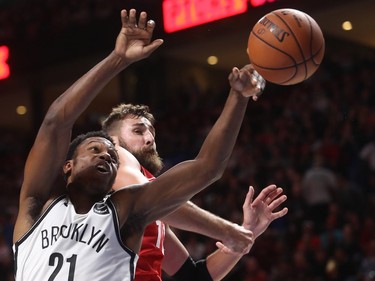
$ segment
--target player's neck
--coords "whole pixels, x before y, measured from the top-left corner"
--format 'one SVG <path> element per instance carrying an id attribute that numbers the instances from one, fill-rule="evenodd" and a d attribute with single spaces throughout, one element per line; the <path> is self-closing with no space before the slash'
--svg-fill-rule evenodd
<path id="1" fill-rule="evenodd" d="M 89 194 L 78 189 L 73 190 L 72 188 L 68 189 L 68 194 L 69 198 L 73 205 L 77 214 L 85 214 L 89 212 L 94 204 L 100 201 L 104 198 L 104 195 L 99 195 L 101 194 L 95 195 Z"/>

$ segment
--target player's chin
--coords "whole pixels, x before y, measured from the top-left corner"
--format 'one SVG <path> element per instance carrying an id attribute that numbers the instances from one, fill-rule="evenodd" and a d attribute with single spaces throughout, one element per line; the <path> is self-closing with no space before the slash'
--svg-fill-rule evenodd
<path id="1" fill-rule="evenodd" d="M 112 172 L 105 172 L 98 171 L 96 174 L 95 178 L 91 179 L 96 183 L 96 185 L 100 187 L 99 189 L 104 190 L 110 190 L 114 183 L 116 177 L 116 173 Z"/>

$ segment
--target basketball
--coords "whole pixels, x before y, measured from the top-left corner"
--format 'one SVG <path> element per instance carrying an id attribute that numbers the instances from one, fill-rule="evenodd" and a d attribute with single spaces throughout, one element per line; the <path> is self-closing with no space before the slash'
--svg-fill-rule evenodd
<path id="1" fill-rule="evenodd" d="M 264 16 L 255 24 L 250 33 L 248 40 L 248 47 L 247 51 L 250 61 L 254 67 L 263 78 L 269 82 L 281 85 L 291 85 L 299 83 L 312 76 L 316 71 L 323 60 L 325 48 L 325 43 L 322 31 L 316 21 L 310 15 L 298 10 L 285 8 L 272 11 Z"/>

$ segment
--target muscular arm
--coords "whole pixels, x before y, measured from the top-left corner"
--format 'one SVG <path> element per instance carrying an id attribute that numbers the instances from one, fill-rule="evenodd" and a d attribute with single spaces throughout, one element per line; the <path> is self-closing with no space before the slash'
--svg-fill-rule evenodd
<path id="1" fill-rule="evenodd" d="M 121 13 L 122 28 L 117 38 L 115 49 L 111 54 L 95 66 L 77 81 L 52 103 L 42 123 L 26 162 L 23 182 L 20 195 L 19 212 L 15 227 L 13 240 L 17 241 L 31 226 L 41 213 L 47 201 L 53 192 L 53 183 L 63 164 L 71 137 L 71 130 L 74 123 L 100 91 L 115 75 L 132 63 L 146 57 L 162 44 L 161 40 L 150 41 L 154 27 L 154 23 L 146 23 L 146 14 L 142 13 L 138 24 L 147 28 L 137 29 L 127 27 L 129 19 L 135 20 L 135 10 L 131 10 L 129 17 L 124 9 Z"/>
<path id="2" fill-rule="evenodd" d="M 31 150 L 27 158 L 24 175 L 24 181 L 22 185 L 20 196 L 20 208 L 14 234 L 14 241 L 18 240 L 30 227 L 42 211 L 45 204 L 53 191 L 53 182 L 57 175 L 61 170 L 70 140 L 72 126 L 76 120 L 98 93 L 98 88 L 92 87 L 98 76 L 104 76 L 100 84 L 108 82 L 110 75 L 108 75 L 106 70 L 111 69 L 119 69 L 118 65 L 119 61 L 117 56 L 112 54 L 86 74 L 52 103 L 43 121 Z"/>
<path id="3" fill-rule="evenodd" d="M 243 226 L 248 229 L 254 232 L 254 239 L 260 236 L 275 219 L 282 217 L 288 212 L 287 208 L 274 212 L 286 199 L 286 195 L 281 195 L 283 190 L 274 185 L 270 185 L 263 189 L 253 202 L 254 189 L 250 187 L 245 199 L 243 206 L 244 217 Z M 213 281 L 222 280 L 234 267 L 241 258 L 243 256 L 234 253 L 218 242 L 218 246 L 222 248 L 209 255 L 206 259 L 206 268 Z M 184 265 L 187 260 L 186 254 L 181 249 L 176 252 L 181 256 L 167 266 L 163 263 L 163 268 L 167 274 L 172 275 L 177 274 L 179 281 L 189 280 L 189 277 L 182 273 L 184 272 Z M 178 243 L 174 241 L 175 248 L 179 249 Z M 198 267 L 191 266 L 191 271 Z M 194 273 L 199 275 L 202 271 Z M 186 257 L 184 261 L 182 261 L 182 257 Z M 165 263 L 169 263 L 169 261 L 165 259 Z M 171 239 L 170 245 L 173 241 Z"/>
<path id="4" fill-rule="evenodd" d="M 164 258 L 162 264 L 162 270 L 170 276 L 173 276 L 181 267 L 189 256 L 189 253 L 185 247 L 169 227 L 166 224 L 166 228 L 164 244 L 165 251 L 164 252 Z"/>
<path id="5" fill-rule="evenodd" d="M 140 214 L 146 214 L 145 222 L 149 223 L 163 217 L 176 209 L 198 192 L 220 178 L 227 163 L 236 139 L 245 111 L 248 100 L 249 99 L 232 90 L 228 98 L 227 102 L 221 115 L 206 139 L 199 154 L 195 159 L 178 164 L 151 182 L 145 184 L 143 188 L 139 188 L 136 195 L 133 212 Z M 117 203 L 118 208 L 121 208 L 122 198 Z M 121 196 L 116 192 L 113 197 Z"/>
<path id="6" fill-rule="evenodd" d="M 250 187 L 245 199 L 243 206 L 244 219 L 243 226 L 252 231 L 254 235 L 254 240 L 258 237 L 267 229 L 271 222 L 278 218 L 283 217 L 288 212 L 287 208 L 283 208 L 281 211 L 272 212 L 281 205 L 287 199 L 285 195 L 281 195 L 283 190 L 273 185 L 269 185 L 261 191 L 261 192 L 253 202 L 254 191 L 253 187 Z M 208 256 L 206 262 L 208 270 L 214 281 L 220 280 L 228 274 L 242 257 L 242 255 L 237 255 L 219 243 L 217 243 L 220 249 Z"/>
<path id="7" fill-rule="evenodd" d="M 229 76 L 229 80 L 232 87 L 221 114 L 203 143 L 200 151 L 195 159 L 183 162 L 175 166 L 167 171 L 150 183 L 128 187 L 115 192 L 111 197 L 118 211 L 121 226 L 129 222 L 129 211 L 131 220 L 133 226 L 138 223 L 139 230 L 144 226 L 151 222 L 161 218 L 174 211 L 194 195 L 221 177 L 229 159 L 243 120 L 249 97 L 258 94 L 260 89 L 251 65 L 248 65 L 241 69 L 234 68 Z M 122 204 L 131 197 L 132 204 Z M 247 230 L 247 234 L 250 236 L 251 232 Z M 248 243 L 245 243 L 244 250 Z"/>
<path id="8" fill-rule="evenodd" d="M 178 228 L 185 230 L 202 234 L 221 241 L 233 251 L 242 253 L 244 248 L 248 245 L 248 239 L 249 233 L 243 228 L 238 225 L 223 219 L 209 212 L 198 207 L 190 201 L 188 201 L 177 210 L 168 216 L 161 219 L 164 222 Z M 132 154 L 120 146 L 116 146 L 120 157 L 120 162 L 127 164 L 120 165 L 113 188 L 115 190 L 134 184 L 141 184 L 149 181 L 140 170 L 140 164 Z"/>
<path id="9" fill-rule="evenodd" d="M 177 210 L 162 219 L 164 222 L 174 227 L 179 229 L 196 233 L 215 239 L 222 241 L 225 245 L 235 252 L 239 251 L 241 254 L 248 241 L 246 238 L 249 234 L 245 229 L 237 224 L 233 223 L 207 211 L 199 207 L 190 201 L 188 201 Z"/>
<path id="10" fill-rule="evenodd" d="M 241 251 L 246 247 L 244 243 L 248 243 L 244 236 L 248 236 L 248 232 L 244 229 L 233 223 L 223 219 L 198 207 L 191 202 L 187 202 L 176 211 L 163 218 L 164 221 L 173 226 L 182 229 L 198 233 L 221 241 L 233 251 Z M 259 90 L 263 90 L 265 84 L 263 79 L 255 72 L 250 73 L 253 68 L 249 65 L 240 70 L 234 68 L 228 78 L 232 89 L 231 90 L 230 95 L 237 92 L 238 96 L 251 96 L 255 101 L 258 95 L 254 95 L 254 85 L 257 89 L 256 93 L 259 94 Z M 243 118 L 237 119 L 237 129 L 239 128 Z M 232 152 L 233 143 L 229 146 L 227 151 Z M 223 112 L 216 124 L 220 124 L 224 111 Z M 243 110 L 244 108 L 239 105 L 239 109 Z M 210 133 L 214 133 L 215 126 Z M 251 80 L 255 78 L 256 82 Z M 229 97 L 226 106 L 227 106 L 230 96 Z M 202 151 L 204 146 L 206 143 L 203 144 Z M 221 166 L 225 167 L 226 165 Z"/>
<path id="11" fill-rule="evenodd" d="M 217 230 L 224 230 L 225 226 L 232 223 L 221 218 L 215 215 L 208 211 L 201 208 L 192 202 L 188 201 L 174 212 L 161 219 L 168 224 L 174 227 L 182 230 L 189 231 L 202 234 L 212 238 L 220 239 L 212 236 L 216 236 L 213 232 Z M 212 223 L 212 227 L 219 227 L 215 230 L 209 230 L 210 226 L 206 226 L 202 231 L 201 227 L 207 223 Z M 205 233 L 200 233 L 203 231 Z"/>

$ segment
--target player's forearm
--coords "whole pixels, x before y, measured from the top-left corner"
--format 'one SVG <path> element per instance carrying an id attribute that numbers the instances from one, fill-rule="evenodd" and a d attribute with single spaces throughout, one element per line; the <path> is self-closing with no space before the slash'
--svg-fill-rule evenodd
<path id="1" fill-rule="evenodd" d="M 221 280 L 230 272 L 241 257 L 242 256 L 234 256 L 217 251 L 212 254 L 205 260 L 194 261 L 191 257 L 188 257 L 175 273 L 173 275 L 173 280 L 186 281 L 196 280 L 207 281 L 217 281 Z"/>
<path id="2" fill-rule="evenodd" d="M 162 220 L 168 224 L 176 228 L 187 231 L 198 233 L 214 239 L 222 240 L 226 240 L 227 237 L 223 237 L 228 233 L 228 228 L 232 228 L 233 223 L 228 221 L 213 214 L 199 207 L 190 201 L 189 201 L 174 212 L 163 218 Z"/>
<path id="3" fill-rule="evenodd" d="M 82 113 L 108 80 L 120 70 L 120 62 L 116 55 L 111 54 L 77 81 L 54 101 L 49 108 L 38 133 L 36 139 L 25 166 L 24 188 L 20 198 L 30 198 L 37 197 L 43 202 L 49 197 L 52 189 L 52 182 L 57 174 L 61 171 L 61 167 L 66 155 L 66 149 L 69 145 L 73 124 Z M 31 183 L 38 179 L 45 184 L 36 186 Z M 43 163 L 43 168 L 35 163 Z M 46 157 L 46 155 L 53 155 L 54 157 Z M 32 175 L 32 181 L 29 176 Z M 32 188 L 26 186 L 33 186 Z"/>
<path id="4" fill-rule="evenodd" d="M 207 257 L 206 262 L 207 269 L 210 275 L 214 281 L 218 281 L 223 279 L 225 277 L 231 272 L 234 267 L 242 257 L 242 255 L 238 255 L 228 254 L 220 252 L 220 250 L 218 250 L 213 253 Z"/>
<path id="5" fill-rule="evenodd" d="M 246 110 L 249 98 L 243 96 L 238 92 L 231 89 L 230 93 L 220 116 L 216 122 L 205 140 L 199 153 L 196 159 L 205 161 L 205 167 L 208 169 L 214 169 L 218 173 L 218 177 L 220 177 L 227 164 L 231 154 L 239 132 Z"/>
<path id="6" fill-rule="evenodd" d="M 161 218 L 174 211 L 200 191 L 221 177 L 223 172 L 226 167 L 235 143 L 246 109 L 249 98 L 243 96 L 239 93 L 231 90 L 222 113 L 207 137 L 197 157 L 193 160 L 185 161 L 173 167 L 158 177 L 152 182 L 155 187 L 151 190 L 147 190 L 148 195 L 143 197 L 140 207 L 144 209 L 141 205 L 149 206 L 149 217 L 146 219 L 151 221 Z M 158 188 L 162 188 L 163 192 L 162 198 Z M 173 181 L 173 185 L 169 184 Z"/>

